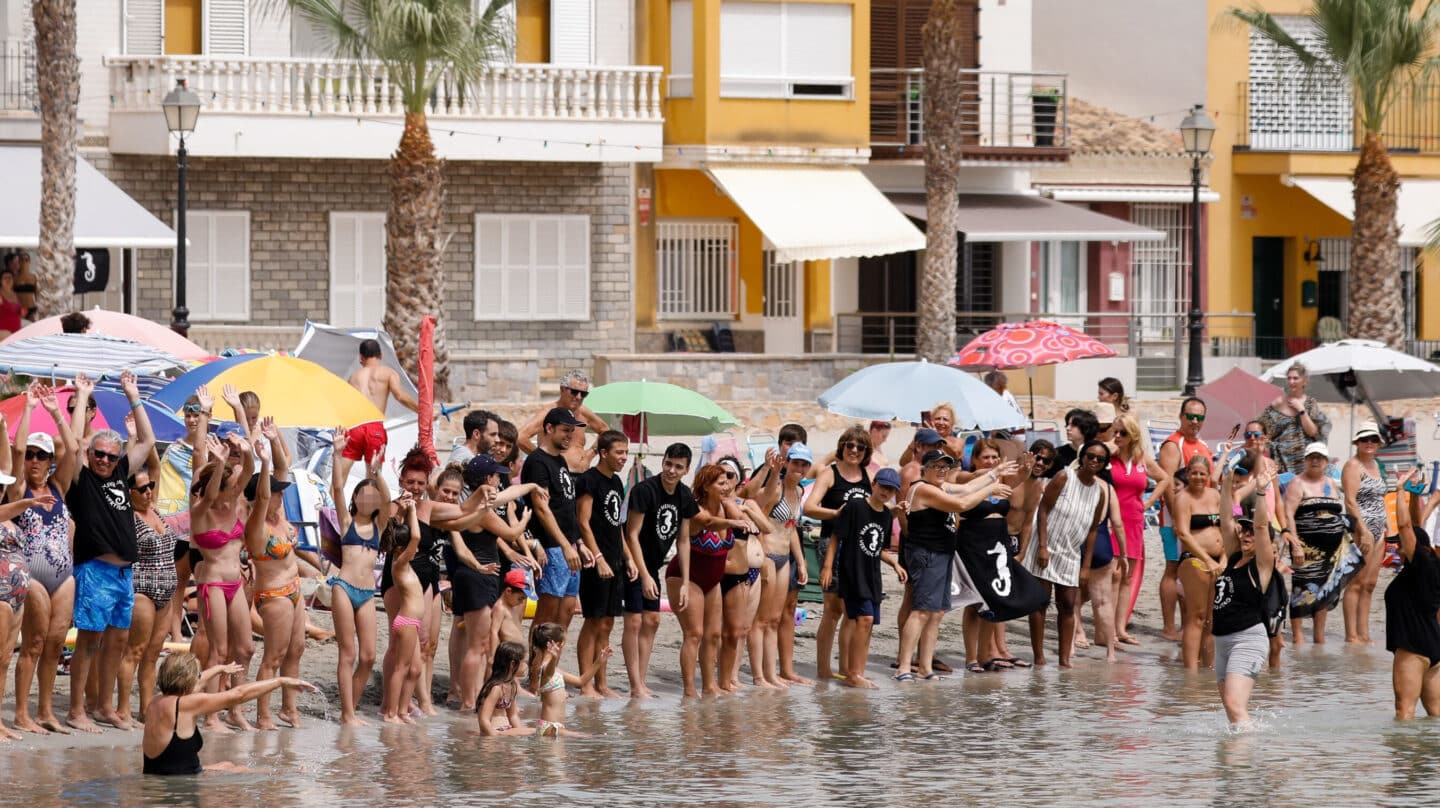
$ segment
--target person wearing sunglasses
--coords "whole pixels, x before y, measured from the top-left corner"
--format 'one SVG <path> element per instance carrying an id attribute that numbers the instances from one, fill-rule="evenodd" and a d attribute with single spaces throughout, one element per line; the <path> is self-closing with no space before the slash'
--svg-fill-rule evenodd
<path id="1" fill-rule="evenodd" d="M 1115 624 L 1118 640 L 1125 644 L 1139 644 L 1138 640 L 1128 633 L 1128 625 L 1140 592 L 1144 573 L 1144 514 L 1170 487 L 1170 475 L 1151 457 L 1148 447 L 1149 441 L 1140 428 L 1138 419 L 1128 414 L 1121 414 L 1116 419 L 1111 433 L 1115 447 L 1110 466 L 1110 475 L 1119 508 L 1126 541 L 1124 554 L 1129 564 L 1116 566 L 1116 571 Z M 1155 481 L 1154 493 L 1147 499 L 1145 495 L 1149 481 Z"/>
<path id="2" fill-rule="evenodd" d="M 1212 463 L 1209 455 L 1195 455 L 1182 471 L 1184 486 L 1173 498 L 1173 514 L 1175 518 L 1175 531 L 1182 550 L 1178 580 L 1183 588 L 1182 611 L 1182 659 L 1187 670 L 1198 670 L 1201 665 L 1209 667 L 1213 658 L 1213 638 L 1210 633 L 1211 605 L 1216 576 L 1224 570 L 1223 537 L 1220 530 L 1221 512 L 1219 491 L 1211 485 Z"/>
<path id="3" fill-rule="evenodd" d="M 1303 644 L 1303 619 L 1312 618 L 1312 639 L 1315 644 L 1324 644 L 1327 613 L 1342 601 L 1344 590 L 1359 571 L 1362 557 L 1350 540 L 1344 516 L 1345 506 L 1342 493 L 1329 476 L 1329 445 L 1316 441 L 1305 448 L 1305 469 L 1286 486 L 1285 504 L 1288 514 L 1287 523 L 1294 528 L 1299 549 L 1292 548 L 1292 566 L 1290 612 L 1293 644 L 1298 648 Z"/>
<path id="4" fill-rule="evenodd" d="M 90 732 L 100 731 L 85 710 L 85 693 L 93 659 L 99 658 L 98 716 L 117 727 L 130 728 L 131 720 L 114 712 L 112 699 L 121 660 L 127 648 L 134 598 L 131 566 L 139 555 L 128 482 L 131 470 L 144 464 L 155 444 L 154 434 L 133 373 L 126 370 L 121 376 L 121 388 L 131 406 L 136 428 L 127 448 L 118 433 L 108 429 L 97 432 L 90 438 L 83 461 L 75 465 L 66 495 L 66 504 L 74 522 L 75 602 L 74 615 L 77 637 L 71 667 L 70 709 L 66 721 L 71 727 Z M 77 375 L 71 430 L 78 435 L 84 428 L 84 413 L 95 385 L 86 378 Z"/>
<path id="5" fill-rule="evenodd" d="M 1375 457 L 1382 443 L 1377 425 L 1372 421 L 1364 421 L 1355 431 L 1352 442 L 1356 452 L 1342 467 L 1342 486 L 1347 512 L 1354 526 L 1352 535 L 1364 554 L 1364 566 L 1344 594 L 1342 607 L 1346 643 L 1370 643 L 1370 613 L 1373 596 L 1384 557 L 1389 522 L 1386 500 L 1388 485 L 1383 464 Z"/>
<path id="6" fill-rule="evenodd" d="M 794 613 L 799 587 L 808 582 L 809 576 L 800 536 L 799 523 L 804 495 L 801 482 L 810 474 L 813 463 L 812 453 L 802 441 L 790 444 L 786 456 L 767 455 L 768 480 L 756 500 L 773 529 L 762 537 L 766 558 L 761 567 L 761 602 L 752 634 L 759 634 L 762 661 L 757 670 L 752 658 L 753 683 L 758 686 L 784 688 L 791 684 L 811 684 L 794 670 L 794 619 L 786 619 Z"/>
<path id="7" fill-rule="evenodd" d="M 1210 593 L 1210 608 L 1213 630 L 1215 675 L 1222 704 L 1232 727 L 1245 730 L 1250 723 L 1248 704 L 1255 680 L 1265 667 L 1269 649 L 1267 626 L 1273 618 L 1266 595 L 1275 583 L 1275 550 L 1270 536 L 1268 502 L 1262 497 L 1256 497 L 1253 516 L 1236 518 L 1233 505 L 1238 499 L 1232 495 L 1237 469 L 1228 469 L 1222 473 L 1219 511 L 1223 538 L 1223 564 Z"/>
<path id="8" fill-rule="evenodd" d="M 1323 413 L 1316 398 L 1307 394 L 1308 370 L 1303 364 L 1295 362 L 1286 371 L 1285 391 L 1271 402 L 1262 413 L 1259 419 L 1273 447 L 1276 462 L 1282 473 L 1299 474 L 1306 468 L 1305 449 L 1309 443 L 1328 441 L 1332 421 Z"/>
<path id="9" fill-rule="evenodd" d="M 173 529 L 154 509 L 161 459 L 153 452 L 145 465 L 129 478 L 129 486 L 137 538 L 137 559 L 132 567 L 135 598 L 127 652 L 120 667 L 117 712 L 124 716 L 129 716 L 130 691 L 138 676 L 138 713 L 145 715 L 155 689 L 156 666 L 170 627 L 178 582 L 174 562 L 174 554 L 177 536 Z"/>
<path id="10" fill-rule="evenodd" d="M 1039 505 L 1035 540 L 1028 549 L 1025 565 L 1038 578 L 1054 587 L 1058 634 L 1058 661 L 1061 668 L 1070 668 L 1079 611 L 1081 584 L 1088 582 L 1099 525 L 1108 508 L 1108 484 L 1097 475 L 1110 464 L 1110 450 L 1102 443 L 1091 439 L 1081 446 L 1076 467 L 1062 470 L 1050 480 Z M 1029 617 L 1034 664 L 1038 667 L 1045 664 L 1044 643 L 1046 608 L 1042 607 Z"/>
<path id="11" fill-rule="evenodd" d="M 821 522 L 819 538 L 816 544 L 817 557 L 824 559 L 833 530 L 833 521 L 847 501 L 870 497 L 871 479 L 867 469 L 872 452 L 867 430 L 859 425 L 846 428 L 838 439 L 835 454 L 837 460 L 818 472 L 814 485 L 803 506 L 803 515 Z M 833 678 L 843 680 L 848 672 L 842 668 L 837 673 L 832 670 L 831 656 L 837 632 L 845 613 L 844 604 L 835 585 L 838 580 L 838 570 L 831 568 L 831 588 L 824 593 L 823 613 L 816 635 L 817 675 L 821 681 Z M 842 663 L 849 659 L 847 643 L 851 632 L 847 629 L 840 633 L 840 659 Z"/>
<path id="12" fill-rule="evenodd" d="M 98 412 L 98 406 L 93 398 L 87 400 L 84 405 L 84 413 L 83 428 L 76 437 L 80 443 L 85 444 L 94 434 L 93 422 Z M 76 396 L 72 394 L 65 404 L 65 408 L 67 417 L 73 416 L 77 407 Z"/>
<path id="13" fill-rule="evenodd" d="M 1179 642 L 1181 634 L 1177 627 L 1176 616 L 1180 594 L 1179 574 L 1181 550 L 1171 515 L 1173 509 L 1172 492 L 1168 489 L 1156 489 L 1162 491 L 1159 529 L 1165 561 L 1165 567 L 1159 586 L 1162 622 L 1162 639 Z M 1202 399 L 1191 397 L 1182 402 L 1179 417 L 1180 427 L 1162 442 L 1157 459 L 1160 467 L 1175 481 L 1179 472 L 1197 455 L 1211 456 L 1210 448 L 1198 437 L 1205 420 L 1207 407 Z"/>
<path id="14" fill-rule="evenodd" d="M 10 496 L 10 487 L 17 479 L 0 469 L 0 485 L 8 487 L 0 498 L 0 641 L 5 645 L 0 650 L 0 690 L 5 687 L 15 640 L 19 633 L 21 614 L 26 604 L 30 577 L 21 531 L 13 521 L 14 517 L 32 507 L 52 507 L 55 499 L 53 493 L 45 492 L 37 498 L 15 499 Z M 0 740 L 18 740 L 22 737 L 8 729 L 0 720 Z M 0 434 L 0 453 L 7 458 L 10 453 L 9 441 L 6 434 Z M 0 418 L 0 427 L 8 435 L 8 425 Z"/>
<path id="15" fill-rule="evenodd" d="M 562 408 L 570 412 L 573 418 L 580 422 L 577 438 L 566 450 L 565 455 L 570 468 L 579 474 L 589 467 L 594 458 L 594 451 L 585 449 L 585 433 L 587 429 L 598 434 L 609 429 L 609 425 L 589 408 L 583 404 L 590 391 L 590 382 L 585 373 L 577 369 L 568 371 L 560 379 L 559 394 L 554 403 L 543 410 L 521 428 L 518 438 L 519 448 L 526 456 L 536 451 L 545 426 L 544 421 L 547 412 L 556 408 Z"/>
<path id="16" fill-rule="evenodd" d="M 54 684 L 65 638 L 71 622 L 75 591 L 71 537 L 68 524 L 70 516 L 63 499 L 69 487 L 80 452 L 68 420 L 62 416 L 54 390 L 36 381 L 25 391 L 25 407 L 17 427 L 11 467 L 20 469 L 8 493 L 12 500 L 50 495 L 56 500 L 48 507 L 30 507 L 14 519 L 22 534 L 30 580 L 22 622 L 22 645 L 16 669 L 15 727 L 42 735 L 51 732 L 66 734 L 70 732 L 56 716 L 53 707 Z M 64 453 L 57 459 L 55 440 L 48 434 L 30 431 L 31 415 L 37 405 L 43 407 L 57 426 Z M 29 714 L 29 689 L 38 672 L 38 703 L 34 719 Z"/>

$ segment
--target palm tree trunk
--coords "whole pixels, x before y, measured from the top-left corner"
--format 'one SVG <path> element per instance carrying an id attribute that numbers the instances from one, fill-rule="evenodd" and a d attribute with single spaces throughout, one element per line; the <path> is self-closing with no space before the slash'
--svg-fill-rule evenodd
<path id="1" fill-rule="evenodd" d="M 957 234 L 959 214 L 957 174 L 963 135 L 961 70 L 967 67 L 963 13 L 973 13 L 973 7 L 957 0 L 935 0 L 922 31 L 924 78 L 923 103 L 927 208 L 927 245 L 920 285 L 917 355 L 932 362 L 944 362 L 952 356 L 956 347 L 955 299 L 958 246 Z"/>
<path id="2" fill-rule="evenodd" d="M 1403 317 L 1404 307 L 1400 279 L 1397 211 L 1399 179 L 1381 139 L 1377 134 L 1366 134 L 1353 179 L 1355 201 L 1349 277 L 1348 331 L 1351 336 L 1378 340 L 1397 350 L 1404 349 Z"/>
<path id="3" fill-rule="evenodd" d="M 36 307 L 39 318 L 63 314 L 70 310 L 73 300 L 75 194 L 78 133 L 79 63 L 77 52 L 76 0 L 32 0 L 36 55 L 36 82 L 42 131 L 41 152 L 41 186 L 38 253 L 34 268 L 37 279 Z"/>
<path id="4" fill-rule="evenodd" d="M 424 113 L 406 112 L 403 136 L 390 164 L 390 199 L 386 222 L 386 303 L 383 325 L 394 344 L 400 362 L 413 377 L 418 377 L 418 349 L 421 320 L 428 314 L 435 316 L 435 398 L 443 401 L 449 397 L 448 351 L 444 341 L 442 239 L 444 190 L 443 164 L 436 156 Z"/>

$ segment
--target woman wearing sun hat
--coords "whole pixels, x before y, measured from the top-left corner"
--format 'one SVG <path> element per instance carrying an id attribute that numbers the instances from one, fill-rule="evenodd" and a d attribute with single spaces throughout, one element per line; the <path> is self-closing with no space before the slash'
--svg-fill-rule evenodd
<path id="1" fill-rule="evenodd" d="M 1355 454 L 1342 466 L 1342 481 L 1346 510 L 1354 523 L 1352 534 L 1364 553 L 1364 566 L 1344 594 L 1342 609 L 1344 620 L 1346 642 L 1371 643 L 1369 628 L 1370 608 L 1383 558 L 1386 535 L 1388 531 L 1388 514 L 1385 501 L 1388 489 L 1383 467 L 1375 457 L 1382 442 L 1378 428 L 1373 421 L 1364 421 L 1356 430 L 1352 439 Z"/>
<path id="2" fill-rule="evenodd" d="M 1316 644 L 1323 644 L 1327 612 L 1339 604 L 1344 589 L 1358 571 L 1361 562 L 1359 555 L 1351 552 L 1352 547 L 1344 517 L 1342 493 L 1328 476 L 1329 450 L 1325 443 L 1317 441 L 1307 445 L 1303 452 L 1304 468 L 1287 486 L 1285 506 L 1302 551 L 1298 557 L 1291 557 L 1293 567 L 1290 610 L 1293 642 L 1298 647 L 1303 644 L 1302 619 L 1311 616 L 1313 623 L 1313 639 Z"/>

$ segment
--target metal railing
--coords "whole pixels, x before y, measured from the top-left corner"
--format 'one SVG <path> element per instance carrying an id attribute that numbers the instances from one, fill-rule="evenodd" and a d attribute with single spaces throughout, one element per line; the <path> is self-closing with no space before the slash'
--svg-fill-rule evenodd
<path id="1" fill-rule="evenodd" d="M 114 110 L 159 112 L 159 102 L 179 78 L 185 78 L 210 110 L 234 114 L 317 116 L 323 115 L 399 117 L 405 112 L 400 90 L 380 63 L 324 59 L 188 56 L 106 56 Z M 426 107 L 426 115 L 465 118 L 606 121 L 662 121 L 660 89 L 661 68 L 644 66 L 567 66 L 536 64 L 501 64 L 484 68 L 478 79 L 468 83 L 448 72 L 442 76 Z"/>
<path id="2" fill-rule="evenodd" d="M 1256 150 L 1281 151 L 1352 151 L 1360 148 L 1363 132 L 1349 85 L 1342 79 L 1308 79 L 1296 77 L 1287 79 L 1243 81 L 1238 86 L 1238 108 L 1244 111 L 1235 146 Z M 1440 153 L 1440 82 L 1421 81 L 1398 90 L 1396 103 L 1388 113 L 1381 136 L 1390 152 Z"/>
<path id="3" fill-rule="evenodd" d="M 1067 75 L 1062 73 L 962 70 L 960 110 L 963 146 L 996 149 L 1065 148 L 1067 141 Z M 871 73 L 871 93 L 870 110 L 872 147 L 901 149 L 924 144 L 923 102 L 925 82 L 924 69 L 873 69 Z"/>
<path id="4" fill-rule="evenodd" d="M 1187 349 L 1187 316 L 1183 313 L 1134 315 L 1122 312 L 1082 312 L 1063 314 L 1043 314 L 1016 312 L 961 312 L 955 317 L 958 347 L 1000 323 L 1045 319 L 1073 327 L 1113 347 L 1118 355 L 1136 357 L 1140 388 L 1169 388 L 1180 382 Z M 835 316 L 835 340 L 837 352 L 901 356 L 914 355 L 918 332 L 918 315 L 913 312 L 855 312 Z M 1253 313 L 1206 313 L 1203 318 L 1206 356 L 1243 357 L 1257 355 Z"/>
<path id="5" fill-rule="evenodd" d="M 18 39 L 0 39 L 0 110 L 35 110 L 38 103 L 35 82 L 35 55 L 33 41 Z"/>

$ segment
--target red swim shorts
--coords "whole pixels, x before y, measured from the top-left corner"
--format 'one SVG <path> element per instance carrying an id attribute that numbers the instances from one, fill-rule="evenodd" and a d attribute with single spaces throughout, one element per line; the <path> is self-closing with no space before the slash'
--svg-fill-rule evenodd
<path id="1" fill-rule="evenodd" d="M 367 462 L 386 446 L 388 438 L 383 422 L 377 421 L 358 425 L 349 429 L 347 433 L 347 442 L 342 454 L 344 458 L 352 461 L 363 460 Z"/>

